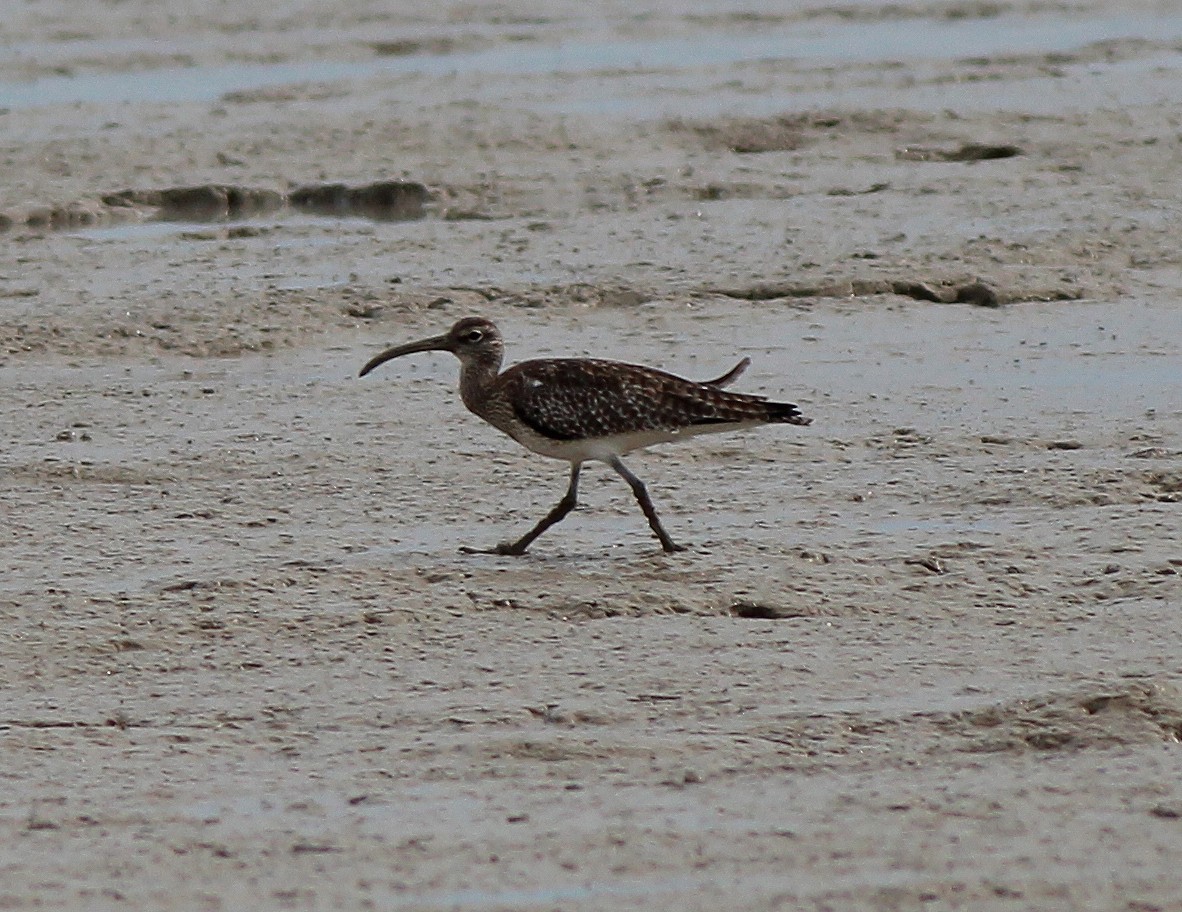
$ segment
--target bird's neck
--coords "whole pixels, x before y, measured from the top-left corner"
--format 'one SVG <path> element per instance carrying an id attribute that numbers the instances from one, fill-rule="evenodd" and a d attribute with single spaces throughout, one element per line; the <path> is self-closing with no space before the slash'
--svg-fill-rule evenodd
<path id="1" fill-rule="evenodd" d="M 499 375 L 501 360 L 498 356 L 483 359 L 461 362 L 460 391 L 463 403 L 472 412 L 478 415 L 482 414 L 488 401 L 488 391 Z"/>

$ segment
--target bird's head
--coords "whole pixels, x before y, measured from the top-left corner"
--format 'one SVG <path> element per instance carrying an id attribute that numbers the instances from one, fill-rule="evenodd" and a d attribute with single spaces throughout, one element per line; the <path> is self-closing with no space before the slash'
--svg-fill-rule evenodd
<path id="1" fill-rule="evenodd" d="M 499 368 L 503 354 L 503 339 L 495 324 L 486 319 L 478 317 L 467 317 L 456 322 L 447 333 L 390 348 L 373 357 L 360 371 L 360 376 L 364 376 L 386 361 L 411 353 L 430 351 L 449 351 L 457 356 L 464 367 L 490 365 L 495 373 Z"/>

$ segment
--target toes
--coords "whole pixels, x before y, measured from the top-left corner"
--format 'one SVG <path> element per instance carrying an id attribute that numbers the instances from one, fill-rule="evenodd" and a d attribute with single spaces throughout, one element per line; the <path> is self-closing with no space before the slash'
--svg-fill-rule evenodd
<path id="1" fill-rule="evenodd" d="M 485 554 L 505 556 L 519 556 L 524 554 L 526 550 L 524 547 L 520 547 L 517 543 L 502 543 L 492 548 L 475 548 L 467 546 L 460 546 L 458 549 L 460 553 L 469 554 Z"/>

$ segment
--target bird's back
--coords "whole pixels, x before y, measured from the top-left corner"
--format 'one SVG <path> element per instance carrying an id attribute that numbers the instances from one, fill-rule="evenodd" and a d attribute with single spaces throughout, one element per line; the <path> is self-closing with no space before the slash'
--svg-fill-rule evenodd
<path id="1" fill-rule="evenodd" d="M 551 440 L 568 441 L 604 438 L 648 432 L 689 433 L 724 430 L 726 426 L 765 423 L 809 424 L 794 404 L 768 401 L 766 397 L 725 391 L 716 385 L 692 381 L 653 368 L 613 361 L 574 358 L 529 360 L 513 366 L 497 377 L 495 396 L 512 407 L 513 417 L 535 432 Z"/>

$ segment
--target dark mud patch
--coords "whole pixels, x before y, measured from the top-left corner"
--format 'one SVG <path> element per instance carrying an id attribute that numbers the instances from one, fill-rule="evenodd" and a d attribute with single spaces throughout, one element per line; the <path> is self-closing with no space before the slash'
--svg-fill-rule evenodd
<path id="1" fill-rule="evenodd" d="M 1023 154 L 1023 150 L 1018 146 L 1010 144 L 965 143 L 955 148 L 947 149 L 918 146 L 909 146 L 896 150 L 896 158 L 902 161 L 929 162 L 976 162 L 1009 158 Z"/>
<path id="2" fill-rule="evenodd" d="M 905 125 L 915 125 L 917 121 L 930 119 L 911 111 L 862 111 L 849 113 L 821 112 L 802 114 L 783 114 L 769 117 L 747 118 L 695 119 L 677 118 L 665 122 L 666 129 L 674 134 L 693 138 L 700 146 L 712 151 L 727 150 L 739 154 L 796 151 L 818 140 L 846 136 L 852 133 L 863 134 L 876 133 L 895 134 Z"/>
<path id="3" fill-rule="evenodd" d="M 841 617 L 851 616 L 855 612 L 832 604 L 822 604 L 812 599 L 792 603 L 785 601 L 738 599 L 729 608 L 728 613 L 735 617 L 753 620 L 807 619 Z"/>
<path id="4" fill-rule="evenodd" d="M 375 55 L 381 57 L 404 57 L 424 54 L 435 55 L 442 55 L 456 52 L 461 46 L 459 39 L 452 37 L 438 36 L 429 38 L 417 39 L 401 39 L 373 41 L 369 45 Z"/>
<path id="5" fill-rule="evenodd" d="M 101 199 L 102 204 L 114 210 L 135 209 L 137 214 L 128 220 L 118 216 L 114 221 L 135 220 L 150 218 L 168 221 L 184 221 L 205 222 L 252 217 L 277 211 L 285 205 L 284 195 L 280 191 L 221 185 L 202 185 L 190 187 L 178 187 L 159 190 L 127 190 L 105 195 Z"/>
<path id="6" fill-rule="evenodd" d="M 789 199 L 800 194 L 799 189 L 789 186 L 769 186 L 765 184 L 747 181 L 712 182 L 687 188 L 687 195 L 695 201 L 706 202 L 741 199 L 750 200 L 768 200 Z M 885 183 L 874 190 L 852 191 L 850 195 L 859 192 L 874 192 L 886 188 Z"/>
<path id="7" fill-rule="evenodd" d="M 338 184 L 317 185 L 298 188 L 288 195 L 288 203 L 296 210 L 313 214 L 340 217 L 362 216 L 378 221 L 394 221 L 423 219 L 431 195 L 425 186 L 417 182 L 389 181 L 354 187 Z"/>
<path id="8" fill-rule="evenodd" d="M 404 221 L 425 218 L 434 195 L 425 185 L 414 181 L 380 181 L 357 186 L 334 183 L 302 186 L 288 192 L 273 189 L 214 184 L 158 189 L 130 189 L 104 194 L 100 197 L 0 213 L 0 231 L 23 228 L 35 231 L 50 231 L 100 227 L 149 221 L 209 223 L 250 218 L 289 210 L 305 214 L 342 218 L 359 217 L 379 221 Z"/>

